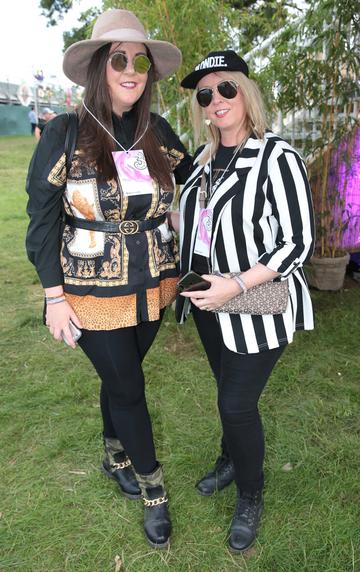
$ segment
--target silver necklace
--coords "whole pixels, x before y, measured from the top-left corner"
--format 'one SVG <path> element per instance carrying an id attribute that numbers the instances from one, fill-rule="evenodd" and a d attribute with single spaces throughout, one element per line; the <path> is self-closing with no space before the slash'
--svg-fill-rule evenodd
<path id="1" fill-rule="evenodd" d="M 237 146 L 234 151 L 226 167 L 220 177 L 212 184 L 212 155 L 210 155 L 210 171 L 209 175 L 210 191 L 210 199 L 214 193 L 220 185 L 222 180 L 224 176 L 228 170 L 232 162 L 243 144 L 243 142 Z"/>
<path id="2" fill-rule="evenodd" d="M 84 101 L 83 100 L 83 105 L 86 110 L 93 118 L 107 133 L 120 147 L 123 151 L 127 153 L 132 150 L 145 134 L 147 130 L 149 125 L 149 120 L 147 123 L 143 133 L 141 135 L 133 144 L 132 146 L 127 149 L 122 146 L 121 144 L 108 130 L 97 118 L 90 110 L 86 105 Z"/>

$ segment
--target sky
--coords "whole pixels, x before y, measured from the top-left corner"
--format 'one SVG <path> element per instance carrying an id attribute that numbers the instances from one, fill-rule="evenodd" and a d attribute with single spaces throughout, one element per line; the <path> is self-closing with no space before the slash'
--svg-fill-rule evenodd
<path id="1" fill-rule="evenodd" d="M 62 33 L 76 27 L 80 26 L 78 19 L 80 13 L 91 7 L 101 7 L 103 3 L 99 0 L 74 0 L 74 6 L 57 26 L 47 28 L 47 19 L 41 13 L 39 6 L 40 0 L 2 0 L 2 15 L 0 21 L 0 81 L 7 81 L 11 83 L 25 83 L 31 87 L 35 81 L 33 75 L 38 69 L 42 69 L 44 73 L 44 87 L 48 84 L 58 84 L 64 87 L 70 86 L 71 82 L 64 75 L 62 71 L 63 45 Z"/>

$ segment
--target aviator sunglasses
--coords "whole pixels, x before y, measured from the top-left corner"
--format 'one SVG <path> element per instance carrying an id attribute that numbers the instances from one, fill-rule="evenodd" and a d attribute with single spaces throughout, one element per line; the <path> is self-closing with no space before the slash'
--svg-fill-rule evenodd
<path id="1" fill-rule="evenodd" d="M 129 60 L 126 54 L 122 52 L 116 51 L 109 56 L 108 60 L 114 70 L 120 72 L 125 70 L 128 64 Z M 140 74 L 144 74 L 148 72 L 151 66 L 151 61 L 145 54 L 139 54 L 134 57 L 132 61 L 133 67 L 136 72 Z"/>
<path id="2" fill-rule="evenodd" d="M 235 81 L 231 80 L 223 80 L 215 86 L 219 94 L 226 99 L 231 99 L 235 98 L 238 92 L 238 85 Z M 196 97 L 198 102 L 201 107 L 205 107 L 209 106 L 212 100 L 214 88 L 204 88 L 197 91 Z"/>

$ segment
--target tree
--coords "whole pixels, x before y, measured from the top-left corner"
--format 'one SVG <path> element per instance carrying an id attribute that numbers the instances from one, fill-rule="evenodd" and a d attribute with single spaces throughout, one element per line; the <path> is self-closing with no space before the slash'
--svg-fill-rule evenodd
<path id="1" fill-rule="evenodd" d="M 64 42 L 64 51 L 72 44 L 76 42 L 84 40 L 90 37 L 93 26 L 96 19 L 100 11 L 96 9 L 92 8 L 82 13 L 78 20 L 83 24 L 78 28 L 74 28 L 68 32 L 64 32 L 63 36 Z"/>
<path id="2" fill-rule="evenodd" d="M 294 7 L 295 0 L 220 0 L 154 0 L 150 2 L 143 0 L 103 0 L 103 9 L 116 8 L 128 9 L 134 12 L 144 24 L 150 37 L 169 41 L 175 44 L 181 49 L 183 56 L 183 63 L 176 76 L 167 81 L 157 84 L 157 103 L 160 113 L 170 108 L 170 120 L 178 131 L 188 130 L 189 126 L 188 112 L 190 91 L 179 89 L 180 80 L 210 51 L 233 48 L 243 55 L 286 22 L 291 16 L 290 9 Z M 90 36 L 92 24 L 92 18 L 96 18 L 96 10 L 89 10 L 80 17 L 83 25 L 64 34 L 65 47 Z M 72 0 L 42 0 L 41 5 L 47 9 L 50 18 L 55 19 L 55 14 L 62 15 L 72 5 Z"/>
<path id="3" fill-rule="evenodd" d="M 49 19 L 48 25 L 52 26 L 57 24 L 58 19 L 63 17 L 63 14 L 67 13 L 71 9 L 73 5 L 73 0 L 40 0 L 40 6 L 42 9 L 42 14 Z"/>
<path id="4" fill-rule="evenodd" d="M 262 43 L 266 39 L 289 22 L 294 14 L 302 13 L 296 0 L 227 0 L 227 4 L 231 7 L 234 13 L 233 22 L 234 26 L 238 29 L 238 37 L 235 46 L 241 54 L 245 54 Z"/>
<path id="5" fill-rule="evenodd" d="M 321 257 L 336 257 L 341 254 L 343 234 L 349 223 L 349 207 L 346 203 L 345 193 L 346 183 L 351 171 L 354 128 L 360 123 L 355 104 L 359 97 L 358 71 L 360 66 L 358 42 L 360 32 L 358 0 L 346 0 L 340 4 L 335 0 L 311 0 L 310 8 L 302 22 L 288 28 L 276 41 L 270 63 L 265 73 L 271 78 L 277 93 L 276 104 L 283 113 L 303 110 L 312 118 L 313 126 L 306 141 L 305 154 L 308 158 L 308 165 L 313 181 L 313 191 L 317 230 L 317 242 L 316 253 Z M 341 184 L 337 173 L 342 169 Z"/>
<path id="6" fill-rule="evenodd" d="M 209 51 L 216 49 L 224 49 L 231 46 L 231 27 L 232 9 L 223 2 L 218 0 L 198 0 L 194 2 L 179 0 L 154 0 L 150 3 L 143 0 L 104 0 L 104 8 L 119 8 L 128 9 L 134 12 L 142 22 L 151 38 L 165 40 L 177 45 L 183 53 L 183 63 L 177 73 L 171 79 L 157 83 L 157 105 L 160 113 L 170 109 L 169 120 L 179 132 L 188 131 L 189 127 L 188 113 L 190 92 L 179 87 L 180 81 Z"/>

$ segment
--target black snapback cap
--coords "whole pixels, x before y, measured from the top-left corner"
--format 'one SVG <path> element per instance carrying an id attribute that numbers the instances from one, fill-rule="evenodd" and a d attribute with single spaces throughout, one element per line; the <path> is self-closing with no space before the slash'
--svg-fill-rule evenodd
<path id="1" fill-rule="evenodd" d="M 249 70 L 246 62 L 232 50 L 226 50 L 224 51 L 215 51 L 211 52 L 196 66 L 194 70 L 181 81 L 181 86 L 185 88 L 194 89 L 201 78 L 211 73 L 219 71 L 239 71 L 243 73 L 247 76 L 249 75 Z"/>

